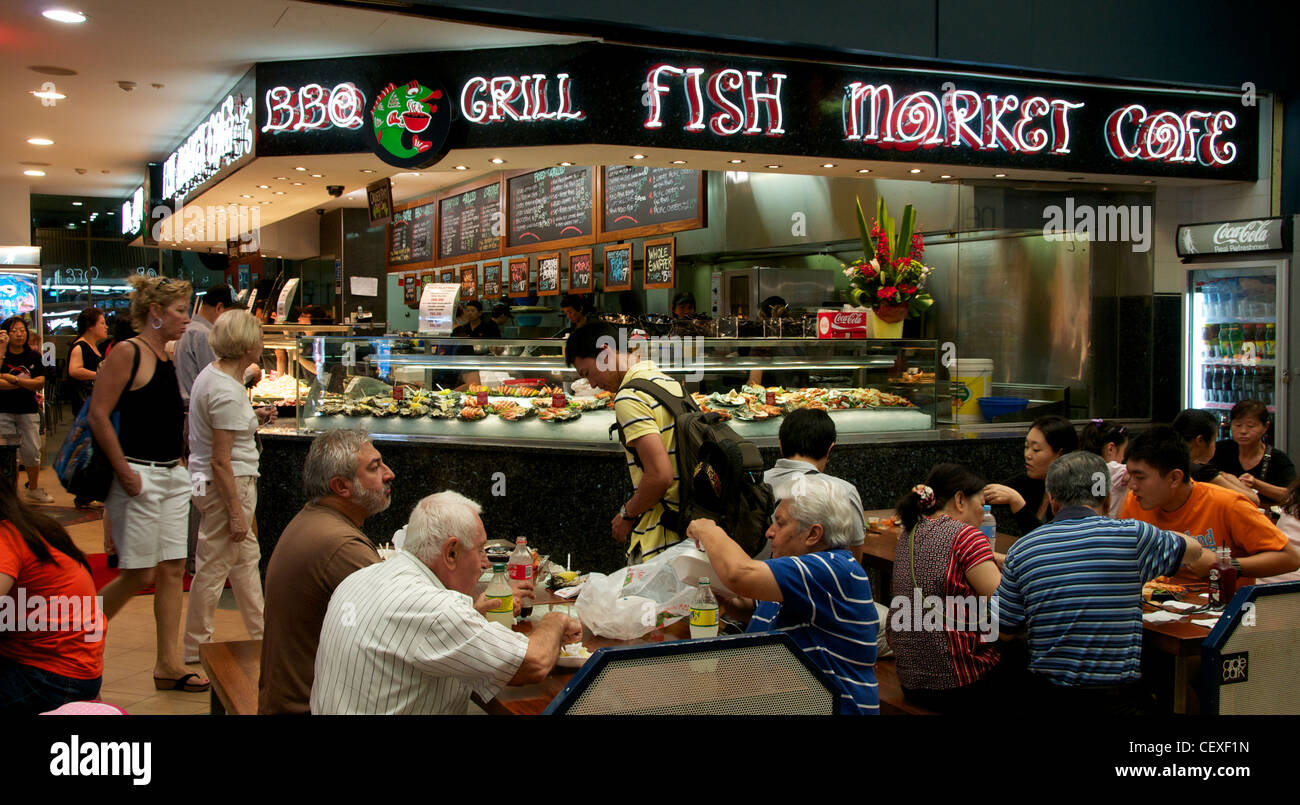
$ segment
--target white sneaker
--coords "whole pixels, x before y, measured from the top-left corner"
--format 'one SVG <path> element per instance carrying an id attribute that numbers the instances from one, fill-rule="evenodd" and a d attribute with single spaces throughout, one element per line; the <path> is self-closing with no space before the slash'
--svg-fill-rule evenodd
<path id="1" fill-rule="evenodd" d="M 28 500 L 38 503 L 42 503 L 46 504 L 54 502 L 54 498 L 41 488 L 31 489 L 26 490 L 26 496 Z"/>

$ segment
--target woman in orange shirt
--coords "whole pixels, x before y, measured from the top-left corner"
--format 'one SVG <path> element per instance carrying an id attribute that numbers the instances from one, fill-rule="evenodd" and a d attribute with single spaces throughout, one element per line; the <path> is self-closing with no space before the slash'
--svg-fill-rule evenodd
<path id="1" fill-rule="evenodd" d="M 0 483 L 0 715 L 36 714 L 52 710 L 68 702 L 96 699 L 101 686 L 105 621 L 99 607 L 89 564 L 63 528 L 50 517 L 22 506 L 11 484 Z"/>

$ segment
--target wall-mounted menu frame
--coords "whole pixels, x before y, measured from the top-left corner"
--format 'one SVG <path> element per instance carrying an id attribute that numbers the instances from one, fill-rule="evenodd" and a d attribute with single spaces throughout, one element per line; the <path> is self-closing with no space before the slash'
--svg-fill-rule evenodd
<path id="1" fill-rule="evenodd" d="M 604 281 L 603 290 L 607 292 L 632 290 L 632 247 L 630 243 L 616 246 L 607 246 L 604 251 Z"/>
<path id="2" fill-rule="evenodd" d="M 391 221 L 393 208 L 391 178 L 385 177 L 367 186 L 368 213 L 371 227 L 386 225 Z"/>
<path id="3" fill-rule="evenodd" d="M 436 198 L 426 197 L 407 203 L 394 206 L 391 220 L 387 228 L 386 269 L 392 271 L 431 267 L 434 263 L 435 213 L 437 205 Z"/>
<path id="4" fill-rule="evenodd" d="M 442 284 L 454 284 L 458 282 L 457 273 L 454 268 L 449 269 L 445 268 L 440 271 L 439 282 Z"/>
<path id="5" fill-rule="evenodd" d="M 506 204 L 505 247 L 515 252 L 533 252 L 593 244 L 597 238 L 597 219 L 598 177 L 602 171 L 593 166 L 571 166 L 510 173 L 504 177 Z"/>
<path id="6" fill-rule="evenodd" d="M 570 251 L 568 255 L 568 292 L 572 294 L 584 294 L 593 292 L 593 250 L 589 248 Z"/>
<path id="7" fill-rule="evenodd" d="M 675 283 L 675 237 L 659 239 L 648 239 L 643 242 L 643 287 L 647 289 L 656 288 L 673 288 Z"/>
<path id="8" fill-rule="evenodd" d="M 482 299 L 498 299 L 502 297 L 501 274 L 501 261 L 494 261 L 483 264 Z"/>
<path id="9" fill-rule="evenodd" d="M 407 275 L 403 280 L 403 295 L 404 303 L 409 307 L 414 307 L 418 306 L 418 297 L 419 283 L 414 275 Z"/>
<path id="10" fill-rule="evenodd" d="M 602 239 L 648 237 L 707 226 L 707 191 L 705 171 L 647 166 L 603 166 L 601 170 L 599 235 Z"/>
<path id="11" fill-rule="evenodd" d="M 502 204 L 504 177 L 500 173 L 438 194 L 437 260 L 439 264 L 456 263 L 500 256 L 504 216 Z"/>
<path id="12" fill-rule="evenodd" d="M 537 255 L 537 292 L 539 296 L 550 296 L 559 295 L 561 280 L 561 267 L 560 256 L 558 252 Z"/>
<path id="13" fill-rule="evenodd" d="M 461 299 L 475 299 L 479 298 L 478 289 L 478 268 L 476 263 L 460 267 Z"/>
<path id="14" fill-rule="evenodd" d="M 508 260 L 508 295 L 513 298 L 531 296 L 529 275 L 530 267 L 529 257 L 519 257 Z"/>

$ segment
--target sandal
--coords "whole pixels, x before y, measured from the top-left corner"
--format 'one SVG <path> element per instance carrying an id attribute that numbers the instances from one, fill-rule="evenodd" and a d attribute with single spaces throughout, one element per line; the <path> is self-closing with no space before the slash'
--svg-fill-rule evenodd
<path id="1" fill-rule="evenodd" d="M 197 673 L 189 673 L 177 679 L 154 677 L 155 689 L 160 690 L 168 690 L 188 692 L 206 692 L 210 687 L 212 682 L 194 683 L 187 680 L 199 678 Z"/>

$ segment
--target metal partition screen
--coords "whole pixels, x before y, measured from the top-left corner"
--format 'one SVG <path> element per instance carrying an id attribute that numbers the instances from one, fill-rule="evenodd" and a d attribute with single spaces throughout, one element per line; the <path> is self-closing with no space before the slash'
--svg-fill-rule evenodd
<path id="1" fill-rule="evenodd" d="M 1300 582 L 1285 583 L 1244 588 L 1238 592 L 1202 647 L 1206 711 L 1226 715 L 1263 715 L 1300 714 L 1300 607 Z"/>

